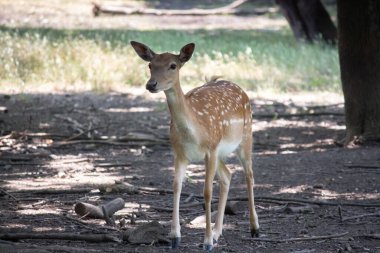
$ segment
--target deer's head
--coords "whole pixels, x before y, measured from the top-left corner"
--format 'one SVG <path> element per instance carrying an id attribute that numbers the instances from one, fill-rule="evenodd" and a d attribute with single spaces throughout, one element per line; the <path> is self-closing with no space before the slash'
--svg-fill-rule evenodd
<path id="1" fill-rule="evenodd" d="M 171 88 L 177 83 L 179 83 L 179 71 L 182 66 L 190 59 L 194 51 L 195 45 L 194 43 L 187 44 L 180 50 L 180 54 L 176 55 L 176 54 L 167 53 L 157 54 L 147 46 L 139 42 L 131 41 L 132 46 L 136 52 L 141 58 L 149 63 L 149 67 L 151 76 L 146 85 L 146 89 L 153 93 L 167 90 Z"/>

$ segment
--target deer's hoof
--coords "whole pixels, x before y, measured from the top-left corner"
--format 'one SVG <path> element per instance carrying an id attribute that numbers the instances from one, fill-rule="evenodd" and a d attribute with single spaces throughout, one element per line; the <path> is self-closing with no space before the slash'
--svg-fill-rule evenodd
<path id="1" fill-rule="evenodd" d="M 213 247 L 213 245 L 205 244 L 204 243 L 203 248 L 204 250 L 210 252 L 212 251 Z"/>
<path id="2" fill-rule="evenodd" d="M 171 248 L 174 249 L 178 248 L 180 244 L 181 238 L 179 237 L 175 237 L 177 238 L 172 238 L 171 241 Z"/>
<path id="3" fill-rule="evenodd" d="M 252 238 L 257 237 L 259 237 L 259 230 L 257 229 L 258 230 L 254 229 L 251 229 L 251 236 Z"/>

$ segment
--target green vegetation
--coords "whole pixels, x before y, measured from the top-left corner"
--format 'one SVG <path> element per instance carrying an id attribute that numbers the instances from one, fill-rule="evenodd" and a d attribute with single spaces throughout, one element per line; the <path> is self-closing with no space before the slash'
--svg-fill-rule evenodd
<path id="1" fill-rule="evenodd" d="M 59 89 L 75 86 L 98 91 L 107 91 L 118 87 L 139 86 L 145 83 L 148 75 L 147 65 L 136 56 L 129 44 L 130 40 L 140 41 L 148 45 L 157 52 L 169 51 L 178 52 L 183 45 L 189 42 L 196 42 L 196 52 L 193 58 L 182 72 L 182 82 L 193 86 L 200 85 L 206 77 L 220 75 L 245 87 L 252 90 L 295 91 L 336 91 L 340 89 L 338 56 L 336 48 L 318 43 L 311 45 L 295 42 L 289 30 L 276 32 L 244 30 L 214 30 L 210 31 L 204 30 L 176 31 L 171 30 L 157 31 L 93 30 L 16 29 L 0 27 L 0 86 L 17 86 L 46 84 L 55 86 Z"/>

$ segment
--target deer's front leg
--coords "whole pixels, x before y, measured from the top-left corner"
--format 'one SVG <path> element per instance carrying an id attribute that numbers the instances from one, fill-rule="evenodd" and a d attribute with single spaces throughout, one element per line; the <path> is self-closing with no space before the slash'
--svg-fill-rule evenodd
<path id="1" fill-rule="evenodd" d="M 211 152 L 210 154 L 206 155 L 205 164 L 205 175 L 204 195 L 205 207 L 206 225 L 206 229 L 204 241 L 204 249 L 208 251 L 211 251 L 213 247 L 213 239 L 211 223 L 211 201 L 213 189 L 213 180 L 215 176 L 217 165 L 217 156 L 215 152 Z"/>
<path id="2" fill-rule="evenodd" d="M 178 159 L 176 156 L 175 161 L 175 174 L 173 184 L 173 211 L 172 216 L 171 231 L 169 235 L 172 241 L 172 247 L 173 249 L 178 247 L 180 243 L 181 236 L 180 229 L 179 208 L 180 202 L 180 198 L 182 187 L 182 183 L 185 173 L 188 162 L 185 160 Z"/>

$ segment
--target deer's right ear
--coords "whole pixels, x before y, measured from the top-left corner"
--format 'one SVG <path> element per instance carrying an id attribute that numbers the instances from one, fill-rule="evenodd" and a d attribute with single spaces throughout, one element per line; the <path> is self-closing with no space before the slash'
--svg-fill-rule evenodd
<path id="1" fill-rule="evenodd" d="M 134 41 L 132 41 L 130 42 L 136 53 L 144 60 L 149 62 L 154 58 L 155 54 L 149 47 L 141 43 Z"/>

